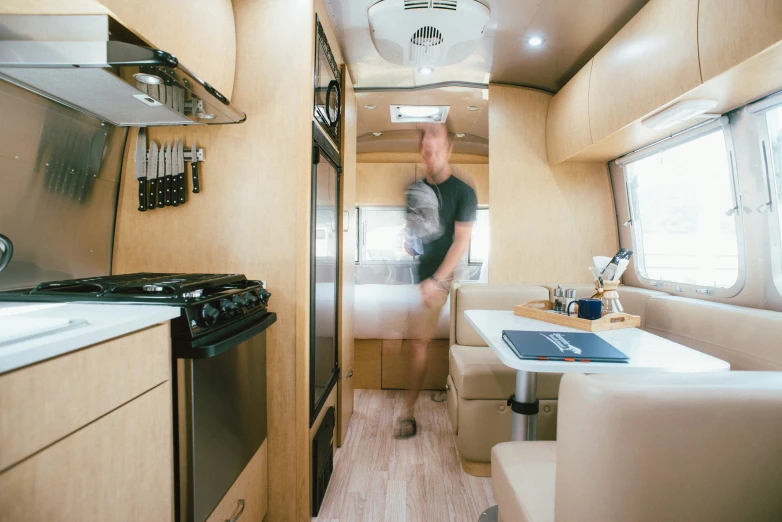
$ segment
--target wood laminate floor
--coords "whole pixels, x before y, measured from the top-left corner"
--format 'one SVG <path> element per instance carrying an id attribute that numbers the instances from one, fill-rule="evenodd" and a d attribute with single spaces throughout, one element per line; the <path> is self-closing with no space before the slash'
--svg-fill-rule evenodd
<path id="1" fill-rule="evenodd" d="M 483 511 L 494 504 L 490 479 L 474 477 L 462 472 L 447 411 L 444 392 L 434 392 L 434 398 L 442 402 L 432 401 L 432 392 L 420 392 L 416 409 L 418 432 L 416 437 L 406 440 L 393 439 L 393 421 L 398 416 L 403 399 L 403 392 L 382 390 L 355 390 L 355 409 L 343 446 L 336 451 L 334 470 L 319 515 L 313 522 L 476 522 Z"/>

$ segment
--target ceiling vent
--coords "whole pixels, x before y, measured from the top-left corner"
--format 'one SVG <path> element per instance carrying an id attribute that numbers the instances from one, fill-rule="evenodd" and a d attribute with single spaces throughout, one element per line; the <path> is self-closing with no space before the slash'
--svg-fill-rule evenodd
<path id="1" fill-rule="evenodd" d="M 375 47 L 384 59 L 394 64 L 406 66 L 435 66 L 450 65 L 461 62 L 474 52 L 482 40 L 490 13 L 489 8 L 477 0 L 380 0 L 369 8 L 368 15 L 371 34 Z"/>

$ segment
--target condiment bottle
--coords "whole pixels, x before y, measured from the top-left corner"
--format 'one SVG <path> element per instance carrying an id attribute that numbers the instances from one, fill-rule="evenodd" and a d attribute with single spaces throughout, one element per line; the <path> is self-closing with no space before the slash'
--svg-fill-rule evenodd
<path id="1" fill-rule="evenodd" d="M 553 306 L 553 310 L 560 313 L 564 311 L 565 299 L 565 293 L 563 287 L 559 284 L 554 290 Z"/>

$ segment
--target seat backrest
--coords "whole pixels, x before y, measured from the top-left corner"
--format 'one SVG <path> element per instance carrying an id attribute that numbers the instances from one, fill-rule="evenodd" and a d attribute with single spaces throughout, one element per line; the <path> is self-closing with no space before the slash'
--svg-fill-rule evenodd
<path id="1" fill-rule="evenodd" d="M 594 375 L 568 374 L 562 380 L 559 398 L 555 509 L 556 522 L 593 521 L 610 522 L 709 521 L 778 521 L 782 512 L 782 408 L 782 372 L 718 372 L 697 374 L 674 374 Z"/>
<path id="2" fill-rule="evenodd" d="M 670 295 L 664 292 L 622 285 L 618 287 L 619 299 L 625 312 L 631 314 L 640 316 L 641 320 L 640 328 L 645 329 L 646 317 L 647 313 L 646 309 L 647 301 L 650 297 L 661 297 Z M 592 297 L 595 293 L 595 286 L 592 284 L 562 284 L 563 288 L 571 289 L 575 289 L 577 298 L 587 298 Z M 553 298 L 553 291 L 556 285 L 543 285 L 548 288 Z"/>
<path id="3" fill-rule="evenodd" d="M 486 346 L 486 344 L 464 317 L 464 311 L 473 309 L 496 310 L 512 310 L 515 305 L 537 300 L 549 300 L 549 291 L 542 286 L 532 285 L 508 285 L 468 283 L 455 285 L 451 289 L 450 343 L 469 346 Z"/>
<path id="4" fill-rule="evenodd" d="M 782 313 L 687 298 L 670 296 L 650 298 L 647 302 L 646 330 L 650 332 L 729 362 L 733 370 L 782 370 Z"/>

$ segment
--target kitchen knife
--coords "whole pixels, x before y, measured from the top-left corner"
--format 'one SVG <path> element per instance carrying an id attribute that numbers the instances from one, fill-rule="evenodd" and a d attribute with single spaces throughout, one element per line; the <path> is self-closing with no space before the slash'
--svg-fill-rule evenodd
<path id="1" fill-rule="evenodd" d="M 150 208 L 157 208 L 161 206 L 159 201 L 156 206 L 155 199 L 157 195 L 157 185 L 164 183 L 165 170 L 166 164 L 166 151 L 165 146 L 161 145 L 158 152 L 158 161 L 156 178 L 153 182 L 150 188 L 151 199 Z"/>
<path id="2" fill-rule="evenodd" d="M 192 179 L 193 187 L 192 189 L 193 193 L 200 193 L 200 184 L 198 168 L 197 155 L 197 151 L 196 147 L 195 142 L 192 142 L 191 154 L 191 161 Z"/>
<path id="3" fill-rule="evenodd" d="M 177 169 L 177 177 L 179 177 L 179 174 L 182 174 L 182 189 L 184 193 L 186 191 L 185 184 L 185 178 L 184 173 L 185 169 L 184 150 L 184 140 L 180 139 L 178 142 L 176 163 Z"/>
<path id="4" fill-rule="evenodd" d="M 138 181 L 139 187 L 139 205 L 138 210 L 142 212 L 146 210 L 147 203 L 146 192 L 146 183 L 147 179 L 146 164 L 147 163 L 146 156 L 146 131 L 144 127 L 141 127 L 138 132 L 137 145 L 135 153 L 135 161 L 136 165 L 135 176 Z"/>
<path id="5" fill-rule="evenodd" d="M 172 170 L 172 152 L 171 143 L 169 142 L 167 146 L 165 154 L 166 158 L 165 164 L 165 169 L 163 174 L 158 182 L 158 208 L 163 208 L 167 203 L 165 200 L 166 196 L 165 187 L 165 180 L 170 178 Z"/>
<path id="6" fill-rule="evenodd" d="M 184 162 L 180 162 L 178 170 L 178 191 L 180 205 L 186 203 L 185 189 Z M 183 149 L 183 139 L 180 145 Z"/>
<path id="7" fill-rule="evenodd" d="M 158 150 L 158 145 L 153 141 L 151 141 L 149 147 L 149 152 L 147 158 L 147 170 L 145 182 L 143 188 L 141 186 L 139 191 L 145 195 L 143 195 L 145 202 L 145 208 L 152 208 L 147 200 L 147 180 L 151 179 L 157 175 L 159 157 Z"/>
<path id="8" fill-rule="evenodd" d="M 167 168 L 164 185 L 165 199 L 165 206 L 172 206 L 172 181 L 173 177 L 171 172 Z"/>
<path id="9" fill-rule="evenodd" d="M 171 204 L 176 207 L 178 207 L 180 203 L 179 196 L 179 183 L 178 168 L 175 162 L 172 169 L 171 197 Z M 176 159 L 176 153 L 175 155 Z"/>

